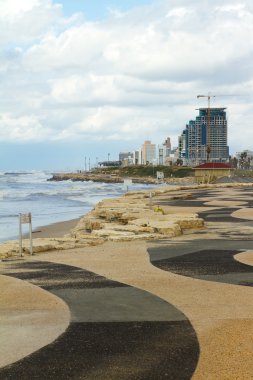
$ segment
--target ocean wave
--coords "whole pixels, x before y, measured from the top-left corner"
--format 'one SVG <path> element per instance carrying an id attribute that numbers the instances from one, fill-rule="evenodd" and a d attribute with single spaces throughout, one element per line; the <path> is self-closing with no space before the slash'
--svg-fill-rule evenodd
<path id="1" fill-rule="evenodd" d="M 48 173 L 44 172 L 39 172 L 35 171 L 37 172 L 5 172 L 2 177 L 2 180 L 6 181 L 8 183 L 41 183 L 43 180 L 45 183 L 50 176 Z"/>
<path id="2" fill-rule="evenodd" d="M 11 218 L 16 218 L 20 215 L 18 214 L 9 214 L 1 215 L 0 213 L 0 222 L 1 222 L 6 219 Z"/>
<path id="3" fill-rule="evenodd" d="M 32 213 L 34 227 L 76 218 L 85 214 L 97 203 L 106 198 L 117 197 L 125 192 L 123 184 L 113 184 L 94 182 L 74 182 L 70 181 L 56 182 L 46 181 L 50 177 L 52 173 L 43 171 L 37 172 L 23 172 L 5 172 L 8 174 L 0 174 L 0 240 L 13 236 L 17 233 L 18 225 L 18 215 L 20 212 L 24 213 L 28 212 Z M 133 189 L 146 187 L 142 185 L 133 185 Z"/>
<path id="4" fill-rule="evenodd" d="M 33 173 L 29 172 L 4 172 L 4 175 L 16 175 L 14 176 L 19 175 L 28 175 Z"/>

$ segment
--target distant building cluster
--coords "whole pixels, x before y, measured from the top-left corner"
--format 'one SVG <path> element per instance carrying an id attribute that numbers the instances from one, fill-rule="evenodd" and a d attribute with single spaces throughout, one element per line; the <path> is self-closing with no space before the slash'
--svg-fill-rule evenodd
<path id="1" fill-rule="evenodd" d="M 171 140 L 169 136 L 162 145 L 158 145 L 154 144 L 149 140 L 144 141 L 143 145 L 138 149 L 133 152 L 119 152 L 119 160 L 123 166 L 136 165 L 168 165 L 173 164 L 174 160 L 177 150 L 177 148 L 171 148 Z"/>
<path id="2" fill-rule="evenodd" d="M 178 138 L 178 147 L 172 149 L 170 137 L 167 138 L 163 144 L 157 146 L 148 140 L 144 142 L 142 146 L 137 150 L 133 152 L 124 152 L 119 154 L 119 161 L 124 165 L 146 165 L 150 164 L 169 165 L 179 165 L 194 166 L 206 163 L 229 163 L 229 154 L 227 125 L 226 108 L 199 108 L 199 113 L 195 120 L 190 120 Z"/>
<path id="3" fill-rule="evenodd" d="M 227 121 L 226 108 L 214 108 L 208 107 L 198 109 L 198 114 L 195 119 L 188 122 L 178 138 L 178 146 L 172 148 L 171 143 L 171 138 L 167 137 L 164 142 L 158 145 L 154 144 L 150 140 L 146 140 L 138 149 L 131 152 L 119 152 L 119 161 L 110 161 L 99 163 L 105 166 L 113 165 L 117 166 L 144 165 L 164 165 L 166 166 L 175 165 L 196 166 L 206 164 L 217 164 L 215 163 L 225 164 L 229 163 L 233 168 L 249 169 L 253 169 L 253 152 L 249 150 L 245 150 L 241 152 L 237 152 L 234 157 L 229 157 L 228 134 L 228 126 Z"/>

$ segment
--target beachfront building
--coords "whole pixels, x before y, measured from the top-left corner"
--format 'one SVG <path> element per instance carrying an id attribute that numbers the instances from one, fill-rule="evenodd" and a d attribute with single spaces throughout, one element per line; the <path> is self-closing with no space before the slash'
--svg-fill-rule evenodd
<path id="1" fill-rule="evenodd" d="M 140 151 L 139 150 L 135 150 L 133 153 L 133 163 L 134 165 L 138 165 L 139 163 L 139 158 L 140 160 L 139 155 Z"/>
<path id="2" fill-rule="evenodd" d="M 158 164 L 161 165 L 165 165 L 166 157 L 166 147 L 163 145 L 158 145 Z"/>
<path id="3" fill-rule="evenodd" d="M 208 162 L 221 162 L 226 163 L 229 159 L 229 148 L 227 144 L 227 127 L 226 108 L 201 108 L 198 115 L 195 120 L 190 120 L 181 136 L 185 134 L 185 161 L 190 165 L 196 165 Z"/>
<path id="4" fill-rule="evenodd" d="M 156 145 L 151 143 L 151 141 L 147 140 L 146 140 L 142 146 L 139 153 L 140 155 L 140 163 L 145 165 L 152 164 L 156 161 Z"/>
<path id="5" fill-rule="evenodd" d="M 229 177 L 233 174 L 233 170 L 229 164 L 223 163 L 218 163 L 212 162 L 214 163 L 205 163 L 194 167 L 195 177 L 197 182 L 200 183 L 209 183 L 219 178 L 227 176 Z"/>
<path id="6" fill-rule="evenodd" d="M 186 130 L 184 130 L 181 135 L 181 136 L 178 137 L 178 157 L 183 163 L 184 166 L 186 163 Z"/>
<path id="7" fill-rule="evenodd" d="M 134 154 L 131 152 L 120 152 L 119 155 L 119 160 L 122 164 L 122 166 L 126 166 L 133 165 L 134 163 Z"/>
<path id="8" fill-rule="evenodd" d="M 167 153 L 171 153 L 171 138 L 169 137 L 168 136 L 165 140 L 166 141 L 162 144 L 166 147 L 167 150 Z"/>
<path id="9" fill-rule="evenodd" d="M 158 164 L 161 165 L 167 165 L 168 159 L 169 158 L 170 158 L 172 151 L 171 145 L 171 141 L 170 137 L 167 137 L 162 145 L 158 145 Z"/>

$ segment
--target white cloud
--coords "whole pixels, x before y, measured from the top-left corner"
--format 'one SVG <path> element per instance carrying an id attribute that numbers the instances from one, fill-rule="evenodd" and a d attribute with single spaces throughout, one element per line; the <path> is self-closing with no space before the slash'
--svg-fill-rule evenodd
<path id="1" fill-rule="evenodd" d="M 62 7 L 49 0 L 26 0 L 22 1 L 6 0 L 0 3 L 0 43 L 2 47 L 0 57 L 1 98 L 0 111 L 5 116 L 0 119 L 0 140 L 63 140 L 84 138 L 111 140 L 143 140 L 148 137 L 159 142 L 169 135 L 176 137 L 190 118 L 196 118 L 196 109 L 200 103 L 196 98 L 196 94 L 210 91 L 222 94 L 250 94 L 253 89 L 253 9 L 250 0 L 240 2 L 214 1 L 211 5 L 204 2 L 183 0 L 177 1 L 159 1 L 150 6 L 136 8 L 127 12 L 113 10 L 106 21 L 86 21 L 80 14 L 67 19 L 63 17 Z M 248 96 L 244 98 L 237 96 L 229 109 L 231 124 L 231 141 L 233 145 L 247 143 L 251 137 L 252 99 Z M 244 114 L 245 133 L 237 136 L 237 129 Z M 219 99 L 221 106 L 229 104 L 229 98 Z M 240 107 L 242 102 L 250 105 L 242 112 Z"/>
<path id="2" fill-rule="evenodd" d="M 9 142 L 13 141 L 18 143 L 23 142 L 30 142 L 28 141 L 35 142 L 43 141 L 49 138 L 51 133 L 49 128 L 43 127 L 41 123 L 37 119 L 36 117 L 32 116 L 23 116 L 15 118 L 8 114 L 2 114 L 0 120 L 0 139 Z"/>
<path id="3" fill-rule="evenodd" d="M 166 17 L 174 17 L 183 18 L 187 15 L 192 13 L 192 10 L 190 9 L 185 8 L 187 7 L 177 7 L 179 8 L 174 8 L 168 12 Z"/>
<path id="4" fill-rule="evenodd" d="M 15 18 L 19 18 L 23 16 L 21 15 L 30 11 L 35 7 L 39 6 L 40 3 L 39 0 L 22 0 L 22 3 L 18 0 L 5 0 L 0 3 L 0 17 L 3 18 L 9 18 L 10 20 Z"/>

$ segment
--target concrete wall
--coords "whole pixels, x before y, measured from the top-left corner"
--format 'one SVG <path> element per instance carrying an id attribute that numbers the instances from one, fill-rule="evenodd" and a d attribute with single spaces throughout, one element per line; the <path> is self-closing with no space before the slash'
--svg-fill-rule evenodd
<path id="1" fill-rule="evenodd" d="M 195 177 L 197 182 L 203 182 L 207 183 L 212 181 L 218 178 L 226 176 L 230 176 L 232 174 L 232 170 L 230 169 L 195 169 Z"/>

